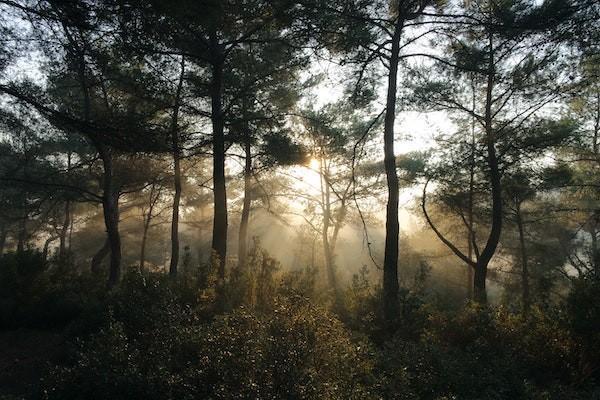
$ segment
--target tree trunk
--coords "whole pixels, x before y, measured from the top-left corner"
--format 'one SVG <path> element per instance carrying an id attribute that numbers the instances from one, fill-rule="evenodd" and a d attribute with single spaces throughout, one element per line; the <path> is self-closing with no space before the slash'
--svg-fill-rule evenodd
<path id="1" fill-rule="evenodd" d="M 593 270 L 596 277 L 600 279 L 600 249 L 598 245 L 598 225 L 600 221 L 600 215 L 596 214 L 592 219 L 590 231 L 591 239 L 591 258 Z"/>
<path id="2" fill-rule="evenodd" d="M 403 21 L 399 19 L 392 38 L 392 46 L 389 65 L 388 85 L 384 129 L 384 163 L 387 182 L 388 196 L 386 212 L 386 234 L 384 260 L 383 287 L 384 319 L 389 326 L 396 317 L 399 285 L 398 276 L 399 232 L 398 208 L 399 204 L 399 184 L 396 167 L 396 161 L 394 149 L 394 130 L 397 88 L 397 76 L 398 70 L 401 32 L 403 27 Z"/>
<path id="3" fill-rule="evenodd" d="M 521 212 L 520 203 L 517 206 L 516 220 L 519 234 L 520 252 L 522 287 L 522 300 L 523 312 L 526 313 L 529 311 L 530 305 L 529 279 L 528 264 L 525 241 L 524 234 L 524 229 Z"/>
<path id="4" fill-rule="evenodd" d="M 179 259 L 179 236 L 178 232 L 179 222 L 179 213 L 182 188 L 181 179 L 181 169 L 180 164 L 181 152 L 179 140 L 178 121 L 178 117 L 180 105 L 180 101 L 185 71 L 185 57 L 182 57 L 181 64 L 180 75 L 175 97 L 173 111 L 171 128 L 172 148 L 172 153 L 174 165 L 174 193 L 172 209 L 171 238 L 171 256 L 169 272 L 172 277 L 176 277 Z"/>
<path id="5" fill-rule="evenodd" d="M 65 203 L 65 215 L 64 219 L 63 224 L 60 231 L 59 238 L 60 242 L 59 247 L 59 259 L 62 264 L 65 260 L 67 251 L 66 246 L 66 240 L 69 227 L 71 219 L 70 214 L 70 202 L 68 199 Z"/>
<path id="6" fill-rule="evenodd" d="M 24 216 L 19 222 L 19 228 L 17 242 L 17 253 L 23 253 L 25 249 L 26 245 L 27 239 L 26 217 Z"/>
<path id="7" fill-rule="evenodd" d="M 71 253 L 72 247 L 72 238 L 73 232 L 74 218 L 71 212 L 71 217 L 69 225 L 68 247 L 67 249 L 69 253 Z"/>
<path id="8" fill-rule="evenodd" d="M 172 276 L 176 276 L 178 267 L 179 257 L 179 248 L 180 250 L 178 229 L 179 225 L 179 215 L 180 203 L 182 188 L 181 182 L 180 159 L 178 151 L 174 151 L 173 155 L 174 165 L 174 188 L 175 190 L 173 200 L 172 211 L 171 234 L 171 256 L 169 270 L 169 274 Z"/>
<path id="9" fill-rule="evenodd" d="M 58 238 L 54 237 L 50 237 L 45 240 L 42 252 L 42 258 L 44 262 L 45 263 L 46 263 L 48 259 L 49 247 L 52 242 Z"/>
<path id="10" fill-rule="evenodd" d="M 152 217 L 151 210 L 144 218 L 143 232 L 140 253 L 140 271 L 144 272 L 145 264 L 145 259 L 146 247 L 148 232 Z"/>
<path id="11" fill-rule="evenodd" d="M 100 156 L 102 160 L 104 169 L 103 184 L 103 196 L 102 201 L 105 224 L 110 251 L 110 266 L 108 282 L 108 287 L 111 288 L 117 284 L 120 278 L 121 270 L 121 242 L 119 230 L 119 204 L 118 206 L 119 195 L 118 188 L 115 187 L 114 180 L 113 160 L 111 151 L 106 145 L 98 145 Z"/>
<path id="12" fill-rule="evenodd" d="M 593 133 L 593 137 L 592 150 L 594 155 L 598 156 L 600 151 L 600 145 L 599 141 L 600 131 L 600 91 L 596 91 L 596 104 L 595 117 Z M 600 162 L 600 160 L 597 161 Z"/>
<path id="13" fill-rule="evenodd" d="M 110 244 L 108 240 L 109 239 L 106 239 L 103 245 L 96 253 L 92 258 L 91 263 L 91 269 L 92 273 L 99 273 L 101 269 L 101 264 L 105 257 L 109 254 L 110 250 Z"/>
<path id="14" fill-rule="evenodd" d="M 227 240 L 227 204 L 225 170 L 225 153 L 224 120 L 222 105 L 223 73 L 223 64 L 221 47 L 217 41 L 216 34 L 211 34 L 211 44 L 214 58 L 212 66 L 211 99 L 211 118 L 213 134 L 213 179 L 214 209 L 212 247 L 213 256 L 218 264 L 218 276 L 222 281 L 225 277 L 225 271 Z"/>
<path id="15" fill-rule="evenodd" d="M 474 217 L 473 213 L 474 203 L 474 189 L 475 167 L 475 161 L 476 141 L 475 132 L 476 120 L 474 115 L 471 120 L 471 135 L 470 142 L 471 150 L 469 160 L 469 194 L 468 213 L 467 217 L 468 223 L 468 256 L 469 260 L 473 260 L 474 243 L 475 239 L 474 230 Z M 474 296 L 473 286 L 474 278 L 474 273 L 472 265 L 467 264 L 467 294 L 469 300 L 473 300 Z M 472 108 L 474 114 L 476 111 L 476 90 L 474 78 L 471 76 L 472 92 Z"/>
<path id="16" fill-rule="evenodd" d="M 323 216 L 323 223 L 321 235 L 323 248 L 324 259 L 328 282 L 334 296 L 334 302 L 337 307 L 340 303 L 339 293 L 338 290 L 332 249 L 329 238 L 329 231 L 331 219 L 331 196 L 329 182 L 329 171 L 325 157 L 321 157 L 320 166 L 320 183 L 322 196 Z"/>
<path id="17" fill-rule="evenodd" d="M 487 302 L 486 279 L 487 273 L 487 267 L 481 264 L 477 264 L 474 270 L 473 289 L 475 302 L 482 304 L 486 304 Z"/>
<path id="18" fill-rule="evenodd" d="M 487 274 L 488 265 L 494 255 L 499 242 L 502 228 L 503 215 L 502 202 L 502 193 L 500 169 L 495 147 L 495 132 L 493 126 L 493 121 L 492 106 L 493 100 L 492 96 L 494 87 L 495 67 L 493 55 L 493 45 L 492 36 L 490 33 L 489 37 L 490 57 L 487 76 L 485 116 L 485 125 L 487 157 L 487 162 L 489 171 L 492 195 L 492 216 L 491 227 L 487 242 L 477 261 L 475 268 L 474 289 L 475 301 L 482 303 L 487 303 L 487 296 L 485 292 L 485 278 Z"/>
<path id="19" fill-rule="evenodd" d="M 239 231 L 239 237 L 238 260 L 240 268 L 245 268 L 247 259 L 247 236 L 252 198 L 251 187 L 252 161 L 251 147 L 249 138 L 248 137 L 244 145 L 245 151 L 244 185 L 244 197 L 241 217 Z"/>
<path id="20" fill-rule="evenodd" d="M 70 213 L 70 200 L 66 200 L 65 204 L 65 208 L 64 212 L 65 212 L 63 223 L 59 236 L 60 243 L 59 246 L 59 257 L 60 263 L 64 263 L 66 259 L 66 243 L 67 233 L 69 229 L 70 221 L 71 218 Z M 70 171 L 71 167 L 71 155 L 70 151 L 67 155 L 67 170 Z"/>

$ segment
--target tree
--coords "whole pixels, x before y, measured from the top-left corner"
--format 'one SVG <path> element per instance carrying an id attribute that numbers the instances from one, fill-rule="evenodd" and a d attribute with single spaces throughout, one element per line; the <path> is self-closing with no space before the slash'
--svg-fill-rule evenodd
<path id="1" fill-rule="evenodd" d="M 383 309 L 385 318 L 391 330 L 393 321 L 397 315 L 397 308 L 399 284 L 398 275 L 399 240 L 399 181 L 396 169 L 395 138 L 396 101 L 398 89 L 398 73 L 401 60 L 411 55 L 403 53 L 406 48 L 428 33 L 419 33 L 414 37 L 406 37 L 407 27 L 420 25 L 418 19 L 422 17 L 426 7 L 432 3 L 428 0 L 374 1 L 315 1 L 303 1 L 315 14 L 311 16 L 316 41 L 340 59 L 342 64 L 354 67 L 356 77 L 352 97 L 355 101 L 364 102 L 374 97 L 377 78 L 383 68 L 383 77 L 387 82 L 384 118 L 383 146 L 384 162 L 388 192 L 386 211 L 386 228 L 383 273 Z"/>
<path id="2" fill-rule="evenodd" d="M 102 14 L 100 8 L 95 9 L 89 4 L 53 2 L 48 0 L 31 7 L 14 5 L 15 9 L 31 22 L 33 30 L 33 40 L 41 51 L 53 62 L 48 72 L 49 86 L 46 91 L 32 83 L 11 82 L 0 87 L 0 91 L 35 109 L 57 128 L 67 132 L 83 135 L 98 153 L 103 165 L 102 192 L 101 198 L 111 259 L 111 266 L 107 285 L 112 287 L 119 281 L 121 266 L 121 241 L 119 233 L 119 188 L 116 184 L 114 164 L 116 149 L 131 151 L 164 148 L 164 140 L 159 139 L 162 135 L 152 129 L 150 121 L 156 114 L 156 108 L 136 96 L 135 88 L 147 86 L 148 82 L 124 79 L 132 70 L 137 71 L 135 66 L 124 64 L 114 43 L 99 39 L 97 35 L 103 35 L 98 28 Z M 19 38 L 20 32 L 13 32 L 15 38 Z M 143 142 L 137 139 L 144 137 Z"/>
<path id="3" fill-rule="evenodd" d="M 161 53 L 183 56 L 198 67 L 199 72 L 195 81 L 198 95 L 210 103 L 210 111 L 200 113 L 210 119 L 212 130 L 211 141 L 212 147 L 214 208 L 212 248 L 219 267 L 219 277 L 224 280 L 226 259 L 228 218 L 225 164 L 228 142 L 225 136 L 230 108 L 235 104 L 235 88 L 226 80 L 238 66 L 233 62 L 237 50 L 249 45 L 260 47 L 277 46 L 280 50 L 282 44 L 290 43 L 288 56 L 293 57 L 300 46 L 294 16 L 296 9 L 292 3 L 286 1 L 274 2 L 258 0 L 248 2 L 230 1 L 226 2 L 210 1 L 199 3 L 182 0 L 168 3 L 154 2 L 150 4 L 124 1 L 118 10 L 127 9 L 127 17 L 131 18 L 134 12 L 144 27 L 143 34 L 161 44 Z M 277 72 L 277 68 L 272 68 L 263 76 L 256 76 L 257 80 L 269 80 L 272 72 Z M 146 46 L 146 40 L 132 39 L 132 46 Z"/>
<path id="4" fill-rule="evenodd" d="M 503 216 L 502 187 L 502 175 L 507 163 L 511 161 L 508 154 L 515 146 L 511 143 L 546 106 L 559 99 L 561 92 L 557 80 L 569 80 L 559 71 L 558 50 L 554 43 L 547 40 L 545 16 L 548 11 L 547 6 L 530 6 L 517 1 L 501 4 L 478 2 L 465 7 L 464 21 L 456 27 L 452 26 L 448 31 L 448 48 L 453 56 L 449 60 L 434 56 L 436 77 L 427 77 L 419 71 L 414 72 L 420 77 L 414 94 L 419 104 L 426 104 L 435 109 L 458 111 L 477 121 L 478 139 L 482 146 L 485 168 L 483 172 L 487 182 L 491 199 L 491 212 L 488 235 L 480 252 L 475 251 L 475 257 L 469 257 L 437 229 L 426 211 L 424 194 L 422 206 L 427 222 L 442 242 L 463 261 L 474 269 L 474 298 L 481 303 L 486 301 L 485 283 L 489 264 L 496 251 L 501 236 Z M 470 87 L 474 82 L 481 82 L 475 102 Z M 559 18 L 566 18 L 573 12 L 567 8 Z M 538 142 L 522 143 L 527 149 Z"/>

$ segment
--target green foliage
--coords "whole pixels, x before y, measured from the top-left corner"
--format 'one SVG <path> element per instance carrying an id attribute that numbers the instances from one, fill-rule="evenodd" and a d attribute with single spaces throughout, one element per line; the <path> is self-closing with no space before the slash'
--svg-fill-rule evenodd
<path id="1" fill-rule="evenodd" d="M 287 165 L 302 164 L 306 162 L 307 156 L 305 149 L 297 143 L 293 142 L 290 137 L 279 134 L 269 134 L 264 136 L 264 142 L 261 147 L 261 152 L 269 157 L 263 157 L 263 163 L 268 166 L 281 165 Z"/>

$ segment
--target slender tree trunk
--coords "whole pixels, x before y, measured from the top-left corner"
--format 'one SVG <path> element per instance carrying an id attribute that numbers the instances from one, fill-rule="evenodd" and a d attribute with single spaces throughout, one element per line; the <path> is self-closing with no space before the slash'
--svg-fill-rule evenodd
<path id="1" fill-rule="evenodd" d="M 145 265 L 145 259 L 146 247 L 148 232 L 152 216 L 151 211 L 144 219 L 143 232 L 140 253 L 140 271 L 144 271 Z"/>
<path id="2" fill-rule="evenodd" d="M 521 267 L 522 303 L 524 313 L 528 313 L 530 306 L 530 295 L 529 280 L 528 263 L 525 240 L 524 235 L 524 228 L 522 218 L 521 208 L 520 204 L 517 204 L 516 215 L 516 219 L 518 230 L 519 235 Z"/>
<path id="3" fill-rule="evenodd" d="M 594 217 L 592 233 L 592 261 L 596 277 L 600 278 L 600 250 L 597 243 L 598 239 L 598 230 L 597 228 L 600 221 L 599 210 L 596 210 L 596 216 Z M 592 149 L 593 153 L 596 157 L 596 161 L 600 166 L 600 145 L 599 141 L 600 131 L 600 89 L 596 93 L 596 105 L 593 138 Z"/>
<path id="4" fill-rule="evenodd" d="M 598 244 L 598 224 L 600 220 L 600 216 L 596 214 L 596 216 L 592 218 L 590 230 L 591 242 L 591 258 L 593 270 L 596 277 L 600 277 L 600 250 Z"/>
<path id="5" fill-rule="evenodd" d="M 73 232 L 74 218 L 71 212 L 71 217 L 69 226 L 68 245 L 68 252 L 71 253 L 72 247 L 72 238 Z"/>
<path id="6" fill-rule="evenodd" d="M 172 209 L 171 234 L 171 256 L 169 270 L 169 274 L 172 276 L 176 276 L 178 268 L 180 244 L 179 243 L 179 223 L 180 203 L 182 188 L 181 181 L 180 158 L 178 152 L 174 151 L 173 155 L 174 165 L 174 193 Z"/>
<path id="7" fill-rule="evenodd" d="M 503 215 L 502 202 L 502 193 L 500 169 L 495 147 L 495 132 L 493 126 L 493 121 L 492 106 L 493 100 L 492 96 L 495 80 L 495 67 L 493 55 L 493 47 L 492 34 L 489 35 L 490 58 L 488 67 L 486 93 L 485 122 L 487 161 L 489 171 L 492 195 L 492 220 L 490 232 L 486 245 L 477 261 L 475 268 L 474 287 L 474 297 L 476 301 L 482 304 L 487 303 L 487 298 L 485 276 L 486 278 L 488 265 L 495 253 L 501 235 Z"/>
<path id="8" fill-rule="evenodd" d="M 596 91 L 596 108 L 593 135 L 592 152 L 598 157 L 600 150 L 599 135 L 600 137 L 600 91 Z M 600 160 L 597 161 L 600 162 Z"/>
<path id="9" fill-rule="evenodd" d="M 62 227 L 61 228 L 59 238 L 59 259 L 61 263 L 65 261 L 67 252 L 66 243 L 67 234 L 68 232 L 71 219 L 70 212 L 70 202 L 68 199 L 65 203 L 65 215 Z"/>
<path id="10" fill-rule="evenodd" d="M 181 169 L 180 165 L 181 151 L 179 140 L 178 119 L 182 89 L 183 85 L 185 70 L 185 57 L 182 57 L 180 71 L 180 75 L 175 97 L 171 127 L 172 149 L 172 153 L 174 165 L 174 193 L 172 209 L 171 238 L 171 257 L 169 270 L 170 276 L 176 276 L 178 267 L 179 257 L 179 213 L 182 188 L 181 179 Z"/>
<path id="11" fill-rule="evenodd" d="M 42 258 L 44 262 L 47 262 L 48 259 L 49 247 L 52 242 L 58 238 L 55 237 L 50 237 L 45 240 L 42 252 Z"/>
<path id="12" fill-rule="evenodd" d="M 331 253 L 334 255 L 336 254 L 337 241 L 339 236 L 339 233 L 346 217 L 347 209 L 345 197 L 340 200 L 339 212 L 336 218 L 333 231 L 330 242 Z"/>
<path id="13" fill-rule="evenodd" d="M 468 213 L 467 217 L 468 221 L 468 258 L 473 261 L 474 239 L 474 217 L 473 213 L 474 203 L 474 189 L 475 167 L 475 155 L 476 147 L 475 130 L 476 122 L 475 117 L 472 117 L 471 124 L 471 134 L 470 143 L 471 149 L 469 160 L 469 194 Z M 472 265 L 467 264 L 467 282 L 468 298 L 473 301 L 474 294 L 473 290 L 474 274 Z M 476 95 L 474 78 L 472 76 L 472 109 L 474 114 L 476 110 Z"/>
<path id="14" fill-rule="evenodd" d="M 101 269 L 101 265 L 104 259 L 110 252 L 110 244 L 107 238 L 102 247 L 96 252 L 92 258 L 91 263 L 91 269 L 92 273 L 99 273 Z"/>
<path id="15" fill-rule="evenodd" d="M 474 299 L 477 303 L 482 304 L 486 304 L 487 302 L 486 279 L 487 275 L 487 268 L 478 263 L 474 269 L 473 289 L 474 295 Z"/>
<path id="16" fill-rule="evenodd" d="M 66 241 L 67 233 L 69 228 L 71 216 L 70 215 L 70 200 L 66 200 L 65 205 L 64 213 L 65 213 L 62 227 L 60 231 L 59 238 L 60 242 L 59 247 L 59 259 L 61 263 L 64 263 L 66 256 Z M 71 166 L 71 155 L 70 151 L 67 155 L 67 170 L 70 170 Z"/>
<path id="17" fill-rule="evenodd" d="M 212 67 L 211 100 L 211 116 L 213 135 L 213 179 L 214 207 L 213 230 L 212 245 L 213 257 L 217 257 L 218 267 L 218 276 L 222 281 L 225 277 L 226 250 L 227 248 L 227 203 L 225 169 L 225 152 L 224 119 L 222 107 L 223 71 L 223 58 L 220 44 L 217 41 L 216 34 L 212 33 L 211 42 L 214 57 Z"/>
<path id="18" fill-rule="evenodd" d="M 329 183 L 329 170 L 325 157 L 321 157 L 320 166 L 320 183 L 322 196 L 323 216 L 323 224 L 321 234 L 325 266 L 329 285 L 333 292 L 335 305 L 338 306 L 340 302 L 335 269 L 334 258 L 329 237 L 329 231 L 331 220 L 331 193 Z"/>
<path id="19" fill-rule="evenodd" d="M 249 136 L 244 144 L 245 154 L 244 181 L 244 196 L 239 231 L 239 237 L 238 260 L 240 268 L 244 268 L 246 266 L 247 256 L 247 237 L 252 197 L 251 188 L 252 162 L 251 146 Z"/>
<path id="20" fill-rule="evenodd" d="M 387 182 L 388 196 L 386 212 L 386 233 L 383 274 L 383 291 L 384 319 L 389 326 L 396 317 L 399 285 L 398 276 L 399 232 L 399 222 L 398 218 L 399 212 L 399 184 L 396 167 L 396 161 L 394 149 L 394 128 L 396 107 L 397 83 L 401 32 L 403 28 L 403 22 L 400 18 L 396 25 L 392 40 L 392 46 L 389 65 L 388 85 L 384 129 L 384 164 Z"/>
<path id="21" fill-rule="evenodd" d="M 19 228 L 17 242 L 17 253 L 23 253 L 25 249 L 27 240 L 27 230 L 26 223 L 27 221 L 25 215 L 19 222 Z"/>
<path id="22" fill-rule="evenodd" d="M 119 195 L 118 188 L 115 187 L 114 179 L 113 158 L 112 152 L 107 146 L 99 144 L 98 146 L 104 169 L 103 180 L 103 197 L 102 201 L 105 224 L 110 251 L 110 266 L 108 282 L 108 287 L 111 288 L 117 284 L 120 278 L 121 270 L 121 242 L 119 230 L 119 207 L 118 203 Z"/>

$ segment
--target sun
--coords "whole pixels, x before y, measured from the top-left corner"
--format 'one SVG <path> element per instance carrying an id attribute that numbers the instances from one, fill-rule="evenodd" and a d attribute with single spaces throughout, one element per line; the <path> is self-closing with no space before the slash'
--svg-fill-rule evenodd
<path id="1" fill-rule="evenodd" d="M 320 161 L 316 158 L 311 158 L 309 162 L 309 165 L 310 169 L 315 170 L 315 171 L 319 169 L 320 163 Z"/>

